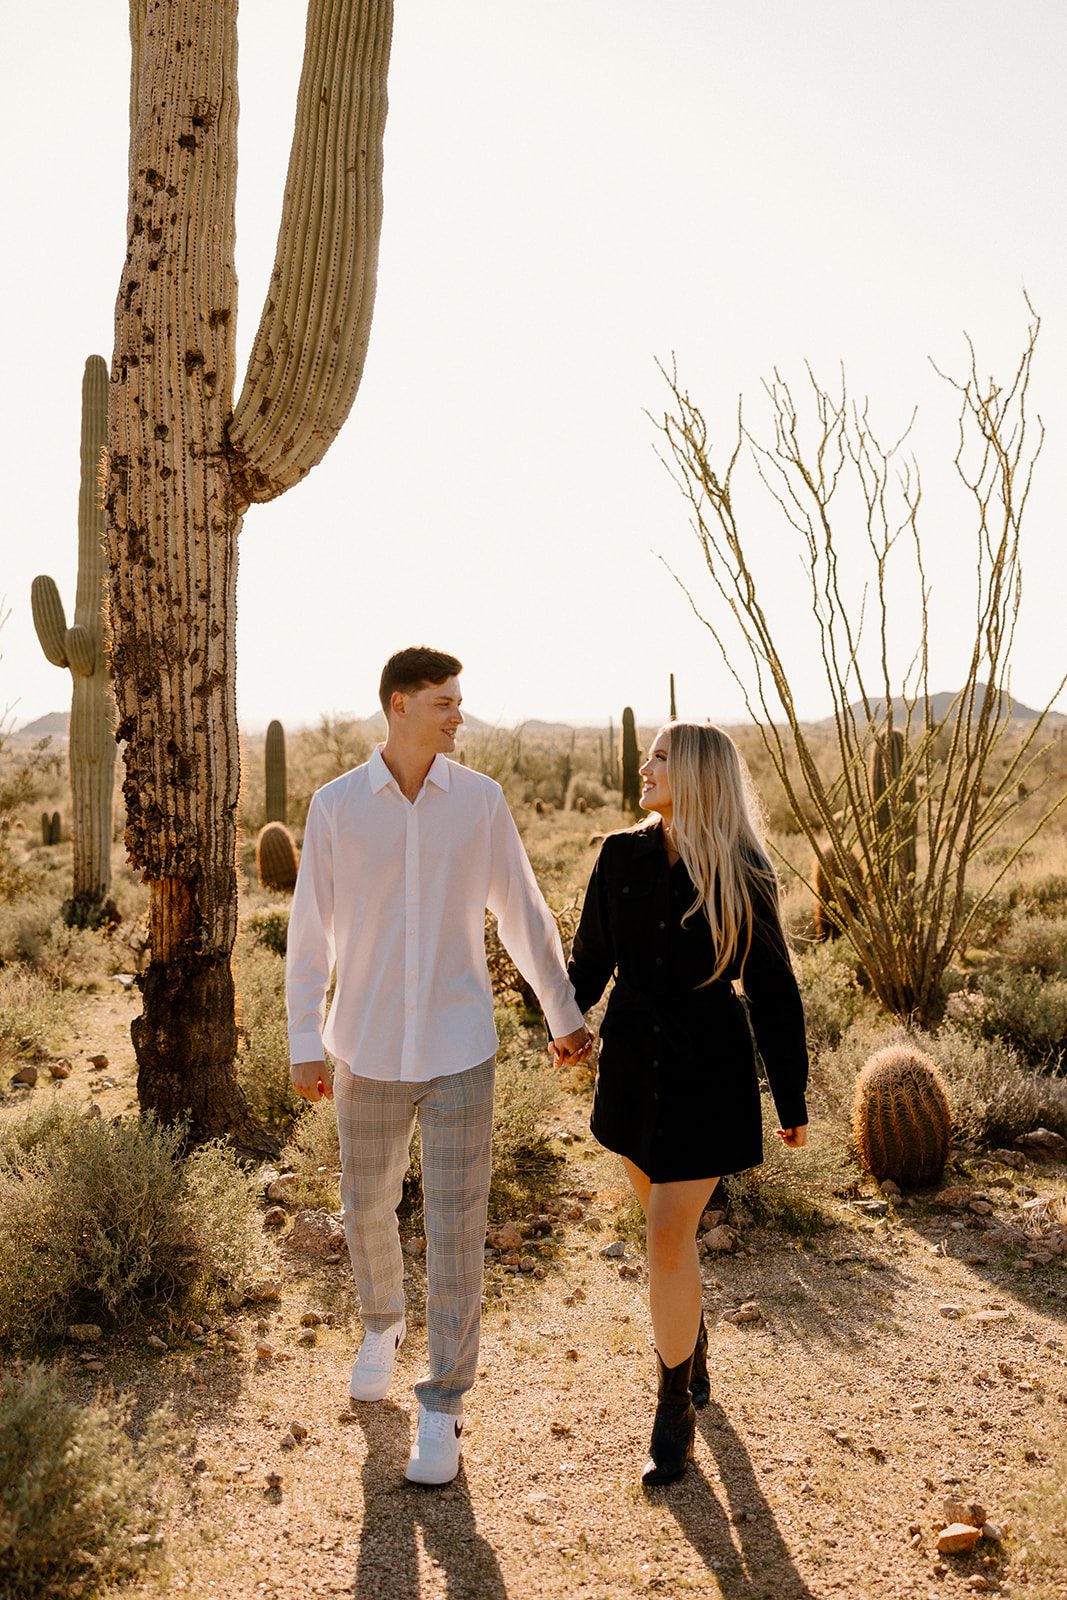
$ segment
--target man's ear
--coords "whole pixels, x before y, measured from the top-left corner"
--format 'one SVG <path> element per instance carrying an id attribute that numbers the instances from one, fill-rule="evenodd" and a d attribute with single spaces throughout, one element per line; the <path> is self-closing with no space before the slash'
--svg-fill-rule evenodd
<path id="1" fill-rule="evenodd" d="M 398 690 L 393 692 L 390 698 L 390 709 L 394 717 L 403 718 L 406 714 L 406 698 L 403 691 Z"/>

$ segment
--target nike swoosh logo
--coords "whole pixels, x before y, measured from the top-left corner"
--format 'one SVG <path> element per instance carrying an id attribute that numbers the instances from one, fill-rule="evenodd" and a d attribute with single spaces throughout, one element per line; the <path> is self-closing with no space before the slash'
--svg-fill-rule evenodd
<path id="1" fill-rule="evenodd" d="M 455 1435 L 458 1439 L 462 1435 L 463 1429 L 463 1422 L 456 1422 L 455 1427 Z"/>

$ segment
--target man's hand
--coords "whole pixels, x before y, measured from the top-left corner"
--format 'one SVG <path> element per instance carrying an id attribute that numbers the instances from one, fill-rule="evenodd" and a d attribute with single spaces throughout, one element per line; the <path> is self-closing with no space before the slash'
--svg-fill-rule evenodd
<path id="1" fill-rule="evenodd" d="M 334 1092 L 332 1080 L 324 1060 L 292 1064 L 290 1071 L 291 1079 L 295 1093 L 314 1103 L 321 1098 L 334 1099 Z"/>
<path id="2" fill-rule="evenodd" d="M 791 1148 L 801 1148 L 806 1144 L 807 1132 L 807 1124 L 798 1127 L 777 1129 L 778 1135 L 785 1145 Z"/>
<path id="3" fill-rule="evenodd" d="M 583 1027 L 567 1035 L 550 1041 L 548 1048 L 556 1066 L 572 1066 L 582 1064 L 588 1057 L 592 1048 L 593 1041 L 588 1029 Z"/>

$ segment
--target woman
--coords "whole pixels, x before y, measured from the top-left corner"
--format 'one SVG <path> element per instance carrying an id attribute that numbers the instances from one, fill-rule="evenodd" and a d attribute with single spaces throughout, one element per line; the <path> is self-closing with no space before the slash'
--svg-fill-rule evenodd
<path id="1" fill-rule="evenodd" d="M 728 736 L 713 726 L 674 722 L 658 733 L 642 769 L 641 805 L 652 814 L 646 822 L 606 838 L 590 881 L 569 967 L 579 1007 L 588 1012 L 615 974 L 615 983 L 601 1029 L 601 1051 L 591 1128 L 600 1143 L 619 1154 L 646 1216 L 650 1304 L 658 1366 L 658 1400 L 644 1484 L 667 1483 L 681 1476 L 692 1453 L 696 1409 L 710 1398 L 696 1235 L 698 1221 L 720 1177 L 759 1164 L 763 1158 L 760 1092 L 752 1042 L 754 1032 L 780 1119 L 779 1138 L 795 1149 L 806 1142 L 807 1057 L 802 1009 L 782 930 L 775 875 L 763 848 L 758 803 L 739 752 Z M 749 1011 L 735 990 L 742 985 Z"/>

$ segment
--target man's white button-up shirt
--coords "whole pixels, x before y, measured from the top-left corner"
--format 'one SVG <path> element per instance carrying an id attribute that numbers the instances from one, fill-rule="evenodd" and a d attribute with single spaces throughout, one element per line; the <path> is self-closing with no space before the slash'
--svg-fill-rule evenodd
<path id="1" fill-rule="evenodd" d="M 422 1081 L 468 1069 L 493 1055 L 498 1045 L 484 942 L 485 908 L 497 916 L 500 938 L 541 1002 L 553 1037 L 567 1035 L 584 1025 L 566 971 L 558 930 L 538 887 L 499 784 L 438 754 L 414 803 L 405 798 L 377 748 L 369 761 L 316 792 L 310 805 L 288 933 L 287 994 L 291 1061 L 318 1061 L 326 1050 L 360 1077 Z M 327 1019 L 326 996 L 334 969 L 337 985 Z"/>

